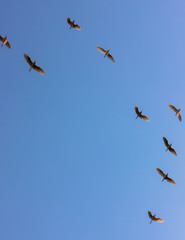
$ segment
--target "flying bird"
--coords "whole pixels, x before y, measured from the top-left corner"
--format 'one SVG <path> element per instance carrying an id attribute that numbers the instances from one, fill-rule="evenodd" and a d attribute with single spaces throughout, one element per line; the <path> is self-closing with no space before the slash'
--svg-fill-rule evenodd
<path id="1" fill-rule="evenodd" d="M 77 30 L 81 30 L 80 26 L 76 24 L 75 25 L 75 20 L 73 21 L 70 20 L 70 18 L 67 18 L 67 22 L 70 26 L 70 29 L 73 28 Z"/>
<path id="2" fill-rule="evenodd" d="M 146 121 L 150 121 L 151 120 L 147 117 L 143 115 L 142 116 L 142 112 L 143 111 L 139 112 L 137 105 L 135 105 L 135 111 L 137 115 L 136 120 L 138 117 Z"/>
<path id="3" fill-rule="evenodd" d="M 7 40 L 7 36 L 4 37 L 4 38 L 0 36 L 0 40 L 2 43 L 1 47 L 4 45 L 6 45 L 10 50 L 11 48 L 10 44 Z"/>
<path id="4" fill-rule="evenodd" d="M 110 50 L 111 49 L 107 50 L 107 51 L 100 47 L 96 47 L 97 49 L 98 50 L 105 55 L 103 56 L 106 57 L 107 56 L 111 61 L 115 63 L 115 61 L 113 57 L 109 54 Z"/>
<path id="5" fill-rule="evenodd" d="M 180 110 L 182 109 L 177 109 L 172 105 L 168 104 L 168 107 L 175 112 L 180 122 L 182 119 L 180 114 Z"/>
<path id="6" fill-rule="evenodd" d="M 156 168 L 157 171 L 161 177 L 163 177 L 162 183 L 164 180 L 165 180 L 170 183 L 174 185 L 176 184 L 172 179 L 168 177 L 168 173 L 166 174 L 164 174 L 162 170 L 158 168 Z"/>
<path id="7" fill-rule="evenodd" d="M 151 225 L 152 221 L 162 223 L 164 222 L 164 220 L 160 218 L 156 218 L 156 216 L 155 218 L 156 214 L 152 215 L 150 211 L 148 211 L 148 215 L 151 220 L 150 223 Z"/>
<path id="8" fill-rule="evenodd" d="M 24 54 L 24 57 L 27 62 L 28 63 L 30 67 L 29 71 L 31 71 L 31 69 L 33 69 L 39 73 L 43 75 L 46 73 L 41 69 L 41 68 L 36 65 L 36 61 L 32 62 L 30 58 L 27 54 Z"/>
<path id="9" fill-rule="evenodd" d="M 167 140 L 164 136 L 163 139 L 163 140 L 166 147 L 167 147 L 166 152 L 168 150 L 173 154 L 176 156 L 177 156 L 177 154 L 173 148 L 172 147 L 171 148 L 172 144 L 169 145 Z"/>

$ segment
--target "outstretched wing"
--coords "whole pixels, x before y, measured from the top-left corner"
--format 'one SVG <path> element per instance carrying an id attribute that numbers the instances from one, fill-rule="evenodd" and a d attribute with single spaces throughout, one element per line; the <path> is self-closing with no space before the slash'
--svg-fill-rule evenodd
<path id="1" fill-rule="evenodd" d="M 81 30 L 80 26 L 76 24 L 74 24 L 73 28 L 77 30 Z"/>
<path id="2" fill-rule="evenodd" d="M 140 118 L 146 121 L 150 121 L 151 120 L 147 117 L 141 114 Z"/>
<path id="3" fill-rule="evenodd" d="M 175 112 L 179 111 L 172 105 L 168 104 L 168 107 Z"/>
<path id="4" fill-rule="evenodd" d="M 107 56 L 111 61 L 115 63 L 115 61 L 113 57 L 109 54 Z"/>
<path id="5" fill-rule="evenodd" d="M 67 21 L 68 22 L 66 23 L 71 24 L 70 18 L 68 16 Z"/>
<path id="6" fill-rule="evenodd" d="M 165 175 L 161 169 L 157 168 L 156 167 L 157 172 L 161 175 L 159 176 L 162 176 L 164 179 Z"/>
<path id="7" fill-rule="evenodd" d="M 27 54 L 24 54 L 24 57 L 27 62 L 31 67 L 33 63 L 32 62 L 30 58 Z"/>
<path id="8" fill-rule="evenodd" d="M 153 217 L 150 211 L 148 211 L 148 215 L 151 220 Z"/>
<path id="9" fill-rule="evenodd" d="M 168 177 L 166 180 L 170 183 L 174 185 L 176 184 L 172 179 Z"/>
<path id="10" fill-rule="evenodd" d="M 181 115 L 178 111 L 177 116 L 180 122 L 182 119 L 181 120 Z"/>
<path id="11" fill-rule="evenodd" d="M 137 105 L 135 105 L 135 111 L 137 115 L 139 115 L 139 111 Z"/>
<path id="12" fill-rule="evenodd" d="M 4 44 L 10 49 L 11 49 L 10 43 L 8 41 Z"/>
<path id="13" fill-rule="evenodd" d="M 34 70 L 43 75 L 46 73 L 39 67 L 35 65 L 33 68 Z"/>
<path id="14" fill-rule="evenodd" d="M 99 47 L 96 47 L 98 51 L 99 50 L 101 53 L 105 54 L 106 52 L 103 48 Z"/>
<path id="15" fill-rule="evenodd" d="M 0 36 L 0 41 L 3 42 L 4 40 L 4 38 Z"/>
<path id="16" fill-rule="evenodd" d="M 161 223 L 165 222 L 164 221 L 164 220 L 160 218 L 155 218 L 153 221 Z"/>
<path id="17" fill-rule="evenodd" d="M 174 149 L 170 147 L 169 150 L 170 152 L 176 156 L 177 156 L 177 154 Z"/>
<path id="18" fill-rule="evenodd" d="M 163 140 L 166 147 L 169 147 L 169 145 L 167 140 L 164 136 L 163 139 Z"/>

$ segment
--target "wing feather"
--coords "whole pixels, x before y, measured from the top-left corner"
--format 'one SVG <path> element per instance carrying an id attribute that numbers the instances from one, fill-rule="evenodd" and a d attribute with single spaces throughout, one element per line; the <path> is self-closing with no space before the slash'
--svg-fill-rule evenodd
<path id="1" fill-rule="evenodd" d="M 10 49 L 11 49 L 10 43 L 8 41 L 4 44 Z"/>
<path id="2" fill-rule="evenodd" d="M 180 122 L 182 120 L 181 115 L 178 111 L 177 116 Z"/>
<path id="3" fill-rule="evenodd" d="M 176 156 L 177 156 L 177 154 L 174 149 L 170 147 L 169 150 L 170 152 Z"/>
<path id="4" fill-rule="evenodd" d="M 33 68 L 34 70 L 43 75 L 46 73 L 39 67 L 35 65 Z"/>
<path id="5" fill-rule="evenodd" d="M 168 104 L 168 107 L 175 112 L 179 111 L 172 105 Z"/>
<path id="6" fill-rule="evenodd" d="M 150 211 L 148 211 L 148 215 L 151 220 L 153 217 Z"/>
<path id="7" fill-rule="evenodd" d="M 165 175 L 161 169 L 157 168 L 156 167 L 157 172 L 161 175 L 159 176 L 162 176 L 164 179 Z"/>
<path id="8" fill-rule="evenodd" d="M 164 220 L 160 218 L 156 218 L 152 221 L 162 223 L 164 222 Z"/>
<path id="9" fill-rule="evenodd" d="M 164 136 L 163 139 L 163 140 L 166 147 L 169 147 L 169 145 L 167 140 Z"/>
<path id="10" fill-rule="evenodd" d="M 165 179 L 168 180 L 166 181 L 174 185 L 177 184 L 170 178 Z"/>
<path id="11" fill-rule="evenodd" d="M 73 28 L 77 30 L 81 30 L 80 26 L 76 24 L 74 24 Z"/>
<path id="12" fill-rule="evenodd" d="M 140 118 L 146 121 L 150 121 L 151 120 L 147 117 L 141 114 Z"/>
<path id="13" fill-rule="evenodd" d="M 115 61 L 113 57 L 109 54 L 107 56 L 111 61 L 115 63 Z"/>
<path id="14" fill-rule="evenodd" d="M 103 48 L 99 47 L 96 47 L 98 51 L 99 50 L 101 53 L 105 54 L 106 52 Z"/>
<path id="15" fill-rule="evenodd" d="M 4 40 L 4 38 L 0 36 L 0 41 L 3 42 Z"/>

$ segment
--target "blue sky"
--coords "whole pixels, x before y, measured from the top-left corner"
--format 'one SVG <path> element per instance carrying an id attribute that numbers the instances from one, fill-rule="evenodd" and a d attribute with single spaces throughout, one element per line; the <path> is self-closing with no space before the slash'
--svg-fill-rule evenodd
<path id="1" fill-rule="evenodd" d="M 0 142 L 1 161 L 0 174 L 0 238 L 4 240 L 28 240 L 55 239 L 76 240 L 149 239 L 184 239 L 185 231 L 184 227 L 185 201 L 184 183 L 185 155 L 184 145 L 185 139 L 184 115 L 185 61 L 184 1 L 135 1 L 53 1 L 35 0 L 31 1 L 4 1 L 0 10 L 1 30 L 0 35 L 7 35 L 12 47 L 11 51 L 5 47 L 0 48 L 0 107 L 1 111 L 0 126 L 1 137 Z M 29 72 L 29 68 L 23 56 L 26 52 L 47 74 L 43 76 L 33 71 Z M 156 167 L 160 168 L 176 181 L 176 186 L 161 182 L 161 178 L 156 171 Z M 151 119 L 150 123 L 135 119 L 134 106 L 136 105 Z M 117 63 L 114 64 L 97 51 L 96 45 L 110 50 Z M 162 136 L 167 138 L 177 151 L 177 158 L 165 151 Z M 165 220 L 164 224 L 150 223 L 147 214 L 148 209 Z M 181 124 L 168 107 L 168 103 L 181 108 L 182 122 Z M 81 26 L 82 31 L 70 30 L 66 20 L 68 16 Z"/>

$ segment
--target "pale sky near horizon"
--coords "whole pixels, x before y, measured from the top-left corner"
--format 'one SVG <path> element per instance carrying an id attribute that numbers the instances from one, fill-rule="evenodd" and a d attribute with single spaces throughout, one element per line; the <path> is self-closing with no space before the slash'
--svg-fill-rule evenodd
<path id="1" fill-rule="evenodd" d="M 184 226 L 185 202 L 185 147 L 185 101 L 185 17 L 184 12 L 185 2 L 168 0 L 158 1 L 137 0 L 127 1 L 116 0 L 98 1 L 54 1 L 34 0 L 30 2 L 21 0 L 15 1 L 3 1 L 0 8 L 1 36 L 7 35 L 12 48 L 0 47 L 0 107 L 1 111 L 0 124 L 1 137 L 0 142 L 0 240 L 62 240 L 111 240 L 136 239 L 140 240 L 151 239 L 184 240 L 185 230 Z M 29 72 L 29 67 L 24 58 L 24 53 L 28 54 L 46 72 L 43 76 L 34 71 Z M 162 180 L 156 171 L 157 166 L 177 182 L 174 186 Z M 115 64 L 98 52 L 96 46 L 111 49 L 111 53 L 115 60 Z M 177 157 L 166 151 L 162 138 L 164 135 L 177 151 Z M 135 120 L 134 105 L 152 120 L 148 123 L 140 119 Z M 148 210 L 165 220 L 164 224 L 156 223 L 149 224 Z M 70 30 L 66 20 L 68 16 L 82 27 L 82 31 Z M 169 103 L 181 109 L 182 123 L 168 107 Z"/>

